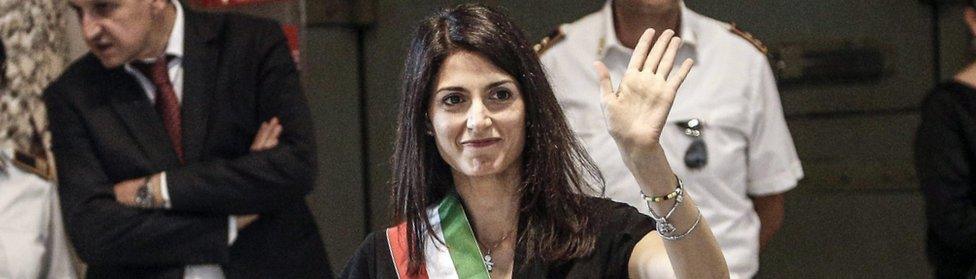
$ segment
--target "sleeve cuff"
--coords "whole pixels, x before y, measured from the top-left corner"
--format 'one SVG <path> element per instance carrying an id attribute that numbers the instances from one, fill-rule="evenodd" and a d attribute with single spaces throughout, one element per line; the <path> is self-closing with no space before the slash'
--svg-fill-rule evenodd
<path id="1" fill-rule="evenodd" d="M 787 172 L 783 172 L 778 175 L 764 179 L 760 181 L 751 181 L 748 187 L 747 194 L 751 196 L 761 196 L 777 194 L 786 192 L 796 187 L 798 183 L 804 176 L 802 169 L 799 164 L 793 164 L 792 168 Z"/>
<path id="2" fill-rule="evenodd" d="M 228 232 L 228 246 L 232 245 L 235 242 L 238 235 L 237 226 L 237 224 L 235 216 L 229 216 L 228 219 L 228 225 L 229 223 Z"/>
<path id="3" fill-rule="evenodd" d="M 162 172 L 160 175 L 160 190 L 161 194 L 164 204 L 163 203 L 163 208 L 167 209 L 171 209 L 172 208 L 172 204 L 169 193 L 168 192 L 168 185 L 167 181 L 166 172 Z"/>

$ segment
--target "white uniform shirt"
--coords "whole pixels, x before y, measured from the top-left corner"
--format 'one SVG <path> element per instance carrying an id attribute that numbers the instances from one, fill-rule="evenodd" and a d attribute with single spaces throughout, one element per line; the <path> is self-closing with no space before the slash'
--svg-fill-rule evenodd
<path id="1" fill-rule="evenodd" d="M 184 40 L 185 22 L 183 9 L 179 1 L 172 1 L 176 9 L 176 16 L 172 30 L 164 53 L 168 56 L 174 57 L 168 63 L 167 68 L 169 77 L 179 104 L 182 104 L 183 82 L 183 69 L 182 65 L 184 52 Z M 210 265 L 197 265 L 187 266 L 184 273 L 184 279 L 208 279 L 225 278 L 219 265 Z M 126 64 L 124 68 L 126 72 L 135 77 L 151 103 L 155 104 L 156 96 L 156 88 L 151 79 L 135 68 L 130 64 Z M 171 204 L 165 172 L 160 177 L 161 183 L 160 187 L 162 198 L 164 202 L 164 208 L 170 208 Z M 231 215 L 228 219 L 228 239 L 231 244 L 237 239 L 236 219 Z"/>
<path id="2" fill-rule="evenodd" d="M 729 25 L 693 12 L 682 4 L 679 36 L 685 41 L 679 51 L 674 73 L 686 57 L 694 59 L 695 65 L 679 90 L 661 140 L 667 158 L 677 175 L 683 179 L 687 192 L 693 196 L 721 246 L 733 278 L 751 278 L 758 270 L 758 259 L 760 222 L 749 197 L 781 193 L 792 189 L 804 175 L 786 124 L 774 78 L 765 56 L 749 42 L 729 31 Z M 609 0 L 604 9 L 561 27 L 565 37 L 543 54 L 542 60 L 567 119 L 602 172 L 606 181 L 606 195 L 614 200 L 628 203 L 647 215 L 649 209 L 641 197 L 639 186 L 623 162 L 616 145 L 608 132 L 601 110 L 598 78 L 592 65 L 593 61 L 601 60 L 609 67 L 614 85 L 619 85 L 633 50 L 621 45 L 614 30 L 611 4 Z M 702 119 L 702 137 L 707 147 L 708 160 L 706 166 L 690 170 L 684 163 L 685 154 L 693 140 L 675 123 L 694 118 Z"/>
<path id="3" fill-rule="evenodd" d="M 0 201 L 0 278 L 77 278 L 71 262 L 69 249 L 63 226 L 57 192 L 54 184 L 32 173 L 21 170 L 11 162 L 14 153 L 12 148 L 0 148 Z"/>

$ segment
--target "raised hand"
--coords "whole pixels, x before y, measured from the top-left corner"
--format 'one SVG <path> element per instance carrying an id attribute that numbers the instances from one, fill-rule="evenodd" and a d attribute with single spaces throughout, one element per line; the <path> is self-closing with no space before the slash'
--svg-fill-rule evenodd
<path id="1" fill-rule="evenodd" d="M 651 41 L 655 33 L 654 29 L 649 29 L 644 32 L 636 46 L 625 74 L 618 90 L 613 90 L 608 68 L 600 61 L 593 63 L 599 77 L 604 112 L 610 133 L 625 156 L 639 154 L 646 150 L 659 149 L 659 141 L 669 112 L 679 87 L 689 72 L 693 63 L 692 59 L 686 59 L 674 76 L 670 75 L 677 52 L 682 43 L 681 39 L 674 36 L 674 30 L 665 30 L 651 47 Z"/>
<path id="2" fill-rule="evenodd" d="M 275 147 L 278 143 L 280 135 L 282 131 L 282 127 L 277 117 L 273 117 L 273 118 L 262 123 L 254 139 L 250 148 L 250 151 L 254 152 L 266 150 Z"/>

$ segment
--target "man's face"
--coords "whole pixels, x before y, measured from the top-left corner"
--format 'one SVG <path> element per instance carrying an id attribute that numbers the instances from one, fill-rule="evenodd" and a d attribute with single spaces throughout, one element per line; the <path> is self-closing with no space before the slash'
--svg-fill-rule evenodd
<path id="1" fill-rule="evenodd" d="M 85 42 L 91 51 L 107 69 L 117 67 L 138 58 L 148 58 L 152 53 L 152 46 L 151 33 L 158 28 L 154 25 L 159 24 L 167 0 L 69 0 L 72 7 L 77 13 Z"/>

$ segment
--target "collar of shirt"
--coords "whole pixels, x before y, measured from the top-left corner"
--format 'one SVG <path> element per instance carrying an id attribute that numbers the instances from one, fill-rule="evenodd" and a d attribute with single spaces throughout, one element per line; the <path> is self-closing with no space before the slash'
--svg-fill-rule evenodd
<path id="1" fill-rule="evenodd" d="M 170 68 L 175 65 L 179 65 L 182 59 L 184 52 L 184 32 L 185 28 L 184 19 L 184 12 L 179 0 L 173 0 L 172 3 L 174 4 L 176 11 L 176 16 L 173 27 L 168 40 L 167 46 L 164 53 L 173 57 L 168 66 Z M 125 70 L 131 74 L 142 74 L 137 70 L 130 63 L 125 63 Z M 146 59 L 142 62 L 152 62 L 156 59 Z"/>
<path id="2" fill-rule="evenodd" d="M 605 57 L 610 51 L 616 51 L 629 56 L 634 50 L 623 45 L 616 36 L 616 33 L 613 16 L 612 0 L 607 2 L 599 12 L 602 17 L 603 24 L 602 35 L 598 44 L 598 57 Z M 681 0 L 680 4 L 681 13 L 679 37 L 683 40 L 683 48 L 689 47 L 694 48 L 697 44 L 697 25 L 698 15 L 686 7 L 685 3 Z"/>

